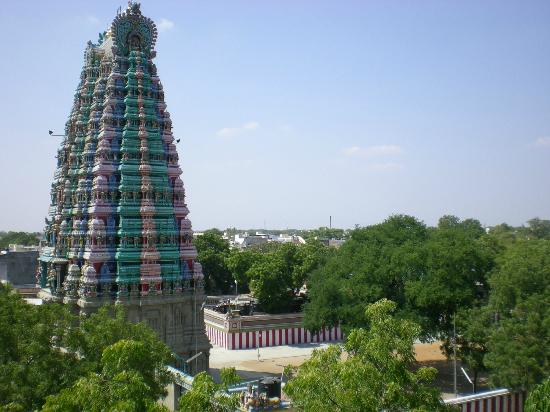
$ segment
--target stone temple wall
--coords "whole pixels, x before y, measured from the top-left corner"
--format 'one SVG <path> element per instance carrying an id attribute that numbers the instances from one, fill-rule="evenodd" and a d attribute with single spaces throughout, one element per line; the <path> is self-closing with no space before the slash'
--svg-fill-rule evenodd
<path id="1" fill-rule="evenodd" d="M 210 309 L 205 309 L 205 322 L 207 335 L 212 344 L 231 350 L 246 349 L 275 346 L 338 341 L 343 340 L 343 334 L 339 326 L 328 327 L 322 328 L 318 333 L 312 333 L 302 326 L 303 313 L 273 314 L 257 314 L 250 316 L 238 316 L 232 317 L 227 314 L 222 314 Z"/>
<path id="2" fill-rule="evenodd" d="M 36 282 L 36 269 L 39 252 L 37 251 L 27 251 L 23 252 L 10 252 L 0 255 L 0 281 L 9 283 L 16 286 L 23 285 L 34 285 Z"/>

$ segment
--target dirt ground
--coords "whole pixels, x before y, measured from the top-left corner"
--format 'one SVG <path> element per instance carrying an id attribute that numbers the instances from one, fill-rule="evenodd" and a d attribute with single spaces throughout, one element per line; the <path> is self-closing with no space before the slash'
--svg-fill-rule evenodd
<path id="1" fill-rule="evenodd" d="M 423 343 L 415 344 L 416 360 L 421 363 L 423 362 L 438 361 L 445 361 L 446 359 L 440 349 L 441 342 L 435 342 L 433 343 Z"/>
<path id="2" fill-rule="evenodd" d="M 454 382 L 453 375 L 454 365 L 452 359 L 447 359 L 440 349 L 441 341 L 428 344 L 415 344 L 416 356 L 419 366 L 434 367 L 438 372 L 435 383 L 436 386 L 443 392 L 444 398 L 450 397 L 454 397 L 453 390 Z M 473 388 L 461 370 L 461 366 L 473 377 L 467 367 L 459 361 L 457 363 L 457 390 L 460 395 L 468 395 L 473 393 Z M 485 376 L 478 377 L 478 391 L 488 389 L 487 380 Z"/>

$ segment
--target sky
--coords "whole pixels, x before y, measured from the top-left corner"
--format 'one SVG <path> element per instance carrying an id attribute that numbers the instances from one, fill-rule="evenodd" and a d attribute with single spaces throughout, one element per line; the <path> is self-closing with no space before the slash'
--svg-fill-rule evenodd
<path id="1" fill-rule="evenodd" d="M 504 222 L 519 226 L 534 216 L 550 219 L 550 1 L 450 1 L 192 0 L 143 0 L 141 11 L 155 21 L 159 31 L 156 63 L 176 136 L 193 228 L 311 228 L 329 225 L 346 228 L 377 223 L 395 213 L 411 214 L 431 226 L 444 214 L 477 219 L 486 226 Z M 47 212 L 59 138 L 48 136 L 47 130 L 62 132 L 69 113 L 83 63 L 83 53 L 88 40 L 97 41 L 98 33 L 107 29 L 123 1 L 26 1 L 2 1 L 0 16 L 2 98 L 0 102 L 0 230 L 42 231 Z"/>

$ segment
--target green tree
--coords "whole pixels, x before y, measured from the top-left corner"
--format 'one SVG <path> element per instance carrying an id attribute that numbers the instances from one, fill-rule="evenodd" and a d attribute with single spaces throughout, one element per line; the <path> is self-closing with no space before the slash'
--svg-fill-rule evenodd
<path id="1" fill-rule="evenodd" d="M 548 378 L 541 383 L 537 385 L 531 390 L 525 403 L 524 410 L 526 412 L 545 412 L 550 411 L 550 378 Z"/>
<path id="2" fill-rule="evenodd" d="M 328 247 L 316 240 L 312 240 L 307 243 L 302 245 L 296 246 L 296 263 L 292 269 L 292 281 L 294 289 L 299 289 L 308 281 L 310 274 L 323 265 L 335 250 Z"/>
<path id="3" fill-rule="evenodd" d="M 507 316 L 514 308 L 518 304 L 534 295 L 550 293 L 547 290 L 550 285 L 550 240 L 521 240 L 510 246 L 497 260 L 497 266 L 491 275 L 489 281 L 491 288 L 491 294 L 490 301 L 492 308 L 502 316 Z"/>
<path id="4" fill-rule="evenodd" d="M 491 383 L 496 386 L 522 390 L 528 390 L 549 376 L 550 366 L 550 298 L 536 295 L 515 306 L 510 316 L 502 319 L 494 326 L 487 343 L 488 352 L 484 358 L 485 365 L 489 368 Z"/>
<path id="5" fill-rule="evenodd" d="M 222 384 L 216 384 L 211 376 L 205 372 L 201 372 L 194 377 L 192 388 L 183 394 L 179 401 L 179 412 L 194 412 L 198 411 L 205 412 L 232 412 L 237 409 L 239 401 L 238 394 L 229 395 L 226 391 L 228 386 L 238 382 L 240 379 L 236 373 L 235 368 L 221 368 L 220 373 Z"/>
<path id="6" fill-rule="evenodd" d="M 304 237 L 308 242 L 317 239 L 344 239 L 346 234 L 345 230 L 337 228 L 319 227 L 319 228 L 307 231 L 308 232 L 303 233 Z"/>
<path id="7" fill-rule="evenodd" d="M 144 343 L 130 340 L 121 340 L 116 343 L 105 348 L 102 355 L 101 362 L 102 369 L 100 373 L 91 373 L 79 379 L 72 387 L 62 390 L 59 394 L 48 397 L 42 411 L 51 412 L 79 412 L 122 411 L 135 412 L 145 411 L 154 412 L 168 410 L 157 403 L 157 399 L 165 394 L 164 386 L 171 381 L 165 368 L 164 359 L 149 349 Z"/>
<path id="8" fill-rule="evenodd" d="M 239 383 L 241 380 L 234 367 L 230 367 L 226 368 L 222 368 L 220 371 L 220 377 L 222 384 L 226 390 L 228 386 L 230 386 Z"/>
<path id="9" fill-rule="evenodd" d="M 35 232 L 31 233 L 25 232 L 16 232 L 10 231 L 8 232 L 2 232 L 0 235 L 0 249 L 5 249 L 11 244 L 15 244 L 19 245 L 30 246 L 39 245 L 40 234 Z"/>
<path id="10" fill-rule="evenodd" d="M 509 245 L 515 242 L 518 237 L 518 229 L 511 226 L 505 223 L 501 223 L 491 228 L 489 232 L 489 236 L 497 241 L 501 244 L 505 246 Z"/>
<path id="11" fill-rule="evenodd" d="M 488 352 L 484 359 L 484 363 L 489 369 L 491 382 L 495 385 L 525 390 L 540 382 L 547 377 L 550 369 L 550 240 L 529 239 L 531 240 L 520 240 L 509 246 L 497 260 L 497 265 L 490 278 L 491 292 L 488 309 L 494 313 L 497 321 L 493 326 L 487 342 Z"/>
<path id="12" fill-rule="evenodd" d="M 83 373 L 78 357 L 72 353 L 58 350 L 67 344 L 67 332 L 76 319 L 64 306 L 56 305 L 33 306 L 26 304 L 18 294 L 12 291 L 10 287 L 0 283 L 0 409 L 8 406 L 14 410 L 33 410 L 39 408 L 47 395 L 55 393 L 61 388 L 72 384 Z"/>
<path id="13" fill-rule="evenodd" d="M 492 312 L 485 306 L 480 308 L 462 309 L 457 314 L 456 324 L 457 332 L 456 340 L 457 356 L 468 368 L 471 373 L 473 384 L 473 389 L 476 393 L 479 374 L 487 371 L 484 360 L 488 351 L 487 347 L 487 343 L 492 327 Z M 453 353 L 453 336 L 449 334 L 444 337 L 443 344 L 443 349 L 446 355 L 450 358 Z"/>
<path id="14" fill-rule="evenodd" d="M 311 330 L 318 330 L 325 325 L 339 322 L 345 330 L 366 325 L 362 307 L 366 304 L 375 302 L 385 297 L 397 303 L 400 312 L 406 304 L 405 286 L 411 279 L 417 279 L 425 273 L 425 253 L 423 246 L 428 238 L 428 230 L 424 224 L 411 216 L 396 215 L 390 217 L 380 224 L 354 230 L 344 245 L 330 255 L 327 261 L 310 275 L 308 283 L 310 301 L 305 306 L 305 314 L 304 325 Z"/>
<path id="15" fill-rule="evenodd" d="M 274 244 L 266 251 L 260 252 L 256 249 L 248 256 L 246 261 L 235 259 L 230 264 L 241 263 L 243 267 L 252 262 L 252 264 L 245 273 L 252 293 L 258 299 L 264 310 L 275 313 L 291 310 L 296 292 L 306 283 L 311 273 L 325 262 L 330 252 L 327 247 L 314 241 L 308 244 L 300 245 L 290 243 L 280 244 Z"/>
<path id="16" fill-rule="evenodd" d="M 488 238 L 479 222 L 472 219 L 461 221 L 453 216 L 443 216 L 440 220 L 437 228 L 430 230 L 427 242 L 423 245 L 424 267 L 423 273 L 417 277 L 411 277 L 406 283 L 406 295 L 410 312 L 415 313 L 417 321 L 421 323 L 425 334 L 435 337 L 441 334 L 447 338 L 452 331 L 452 318 L 458 310 L 480 305 L 486 302 L 489 288 L 487 278 L 494 265 L 498 246 Z"/>
<path id="17" fill-rule="evenodd" d="M 102 367 L 100 361 L 105 349 L 121 340 L 131 340 L 144 343 L 149 350 L 155 353 L 159 360 L 165 364 L 169 364 L 174 360 L 170 349 L 161 341 L 153 330 L 143 323 L 128 323 L 125 309 L 121 306 L 103 306 L 96 312 L 86 317 L 81 318 L 79 327 L 71 330 L 67 345 L 71 350 L 80 354 L 81 358 L 81 363 L 86 365 L 88 371 L 99 372 Z"/>
<path id="18" fill-rule="evenodd" d="M 537 218 L 533 218 L 528 221 L 528 226 L 526 232 L 527 236 L 533 237 L 537 239 L 543 239 L 550 240 L 550 220 L 545 220 Z"/>
<path id="19" fill-rule="evenodd" d="M 404 410 L 417 411 L 430 411 L 447 410 L 440 398 L 440 393 L 431 384 L 436 374 L 436 369 L 422 367 L 412 372 L 415 361 L 413 343 L 420 335 L 420 327 L 411 321 L 395 319 L 392 315 L 396 308 L 396 303 L 386 300 L 382 300 L 367 307 L 366 312 L 367 329 L 355 329 L 351 331 L 344 346 L 331 345 L 327 349 L 315 350 L 311 358 L 299 367 L 287 367 L 286 371 L 291 377 L 284 389 L 298 410 L 307 411 L 318 411 L 322 410 L 376 412 L 383 410 L 394 411 Z"/>
<path id="20" fill-rule="evenodd" d="M 260 304 L 263 310 L 269 313 L 281 313 L 289 310 L 293 299 L 292 282 L 291 274 L 285 264 L 284 260 L 280 256 L 272 255 L 256 263 L 247 271 L 247 275 L 250 279 L 250 289 L 254 296 Z"/>
<path id="21" fill-rule="evenodd" d="M 205 283 L 206 291 L 210 293 L 230 293 L 234 286 L 231 273 L 226 264 L 226 259 L 229 254 L 229 242 L 223 238 L 221 233 L 218 229 L 205 231 L 201 236 L 198 236 L 193 240 L 198 252 L 198 260 L 202 265 L 205 278 Z"/>
<path id="22" fill-rule="evenodd" d="M 238 281 L 238 291 L 241 293 L 249 293 L 249 279 L 247 275 L 248 270 L 256 263 L 263 259 L 263 254 L 254 248 L 244 249 L 245 250 L 232 249 L 225 259 L 225 263 L 231 274 L 233 279 Z"/>
<path id="23" fill-rule="evenodd" d="M 77 317 L 71 314 L 66 305 L 52 304 L 36 306 L 27 304 L 8 287 L 0 283 L 0 410 L 37 410 L 42 407 L 47 396 L 56 394 L 61 390 L 71 388 L 80 380 L 79 386 L 84 390 L 88 385 L 85 377 L 94 376 L 95 382 L 103 382 L 105 365 L 102 361 L 102 353 L 107 357 L 110 352 L 104 350 L 124 338 L 137 342 L 148 350 L 150 358 L 155 362 L 143 362 L 141 368 L 148 368 L 148 373 L 142 372 L 139 377 L 147 390 L 159 394 L 164 391 L 164 387 L 169 378 L 160 366 L 171 362 L 172 356 L 166 345 L 160 341 L 153 331 L 144 324 L 132 324 L 125 320 L 125 314 L 121 307 L 113 308 L 105 307 L 89 317 Z M 132 374 L 119 374 L 123 382 L 138 382 Z M 123 367 L 133 367 L 129 357 L 118 364 Z"/>

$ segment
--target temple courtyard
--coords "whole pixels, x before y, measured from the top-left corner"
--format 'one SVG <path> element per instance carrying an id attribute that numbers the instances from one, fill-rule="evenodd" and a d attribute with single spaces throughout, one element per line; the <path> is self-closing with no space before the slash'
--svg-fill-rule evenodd
<path id="1" fill-rule="evenodd" d="M 308 343 L 310 344 L 289 345 L 260 348 L 258 358 L 258 349 L 228 350 L 214 345 L 210 352 L 210 373 L 219 381 L 219 369 L 234 366 L 239 374 L 244 381 L 256 379 L 266 376 L 280 376 L 285 366 L 290 365 L 298 366 L 310 357 L 314 349 L 327 347 L 330 343 Z M 415 344 L 416 358 L 420 365 L 434 367 L 438 370 L 436 384 L 442 391 L 445 398 L 453 397 L 453 360 L 447 360 L 440 350 L 440 342 Z M 460 362 L 457 367 L 457 381 L 459 393 L 471 393 L 471 386 L 460 370 Z M 483 382 L 480 382 L 479 389 L 483 390 Z"/>

